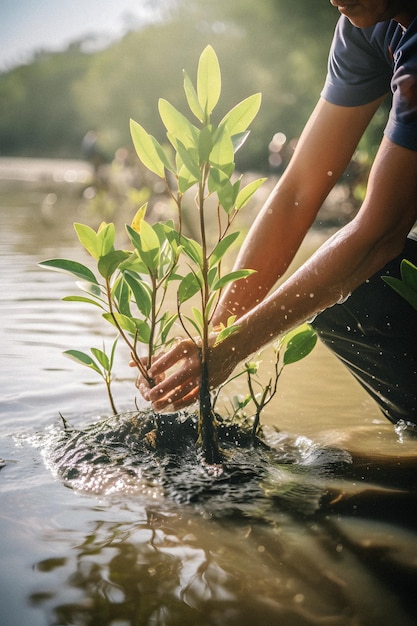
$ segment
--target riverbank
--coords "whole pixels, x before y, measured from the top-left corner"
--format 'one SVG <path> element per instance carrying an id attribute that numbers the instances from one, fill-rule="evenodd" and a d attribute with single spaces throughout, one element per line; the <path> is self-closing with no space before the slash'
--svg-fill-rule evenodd
<path id="1" fill-rule="evenodd" d="M 95 186 L 95 175 L 91 164 L 83 160 L 15 157 L 0 157 L 0 182 L 3 188 L 10 185 L 14 190 L 19 184 L 23 187 L 33 187 L 47 192 L 52 191 L 65 193 L 70 189 L 77 187 L 85 188 L 90 185 Z M 314 227 L 320 229 L 339 228 L 351 220 L 357 210 L 348 186 L 342 183 L 337 183 L 320 210 Z M 120 192 L 133 177 L 126 172 L 122 179 L 122 186 L 120 182 L 121 172 L 119 167 L 115 169 L 106 165 L 106 171 L 103 178 L 107 192 L 114 191 Z M 266 174 L 268 178 L 266 182 L 257 193 L 253 203 L 259 209 L 279 179 L 275 176 Z M 149 179 L 144 183 L 149 187 Z M 160 195 L 160 188 L 156 194 Z"/>
<path id="2" fill-rule="evenodd" d="M 92 171 L 90 163 L 80 160 L 11 157 L 0 157 L 0 181 L 18 182 L 25 183 L 43 183 L 47 184 L 66 183 L 73 183 L 86 184 L 91 179 Z"/>

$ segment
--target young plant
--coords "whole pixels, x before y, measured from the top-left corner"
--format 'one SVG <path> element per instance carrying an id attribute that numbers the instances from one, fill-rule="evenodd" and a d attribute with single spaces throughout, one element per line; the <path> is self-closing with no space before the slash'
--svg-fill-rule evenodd
<path id="1" fill-rule="evenodd" d="M 76 362 L 86 366 L 96 372 L 104 380 L 110 405 L 114 415 L 118 412 L 116 408 L 111 388 L 112 378 L 112 372 L 114 361 L 114 356 L 118 338 L 117 336 L 112 345 L 110 356 L 103 350 L 96 348 L 91 348 L 91 352 L 92 356 L 84 352 L 77 350 L 66 350 L 63 354 Z"/>
<path id="2" fill-rule="evenodd" d="M 177 316 L 166 311 L 164 307 L 166 292 L 171 281 L 175 279 L 178 251 L 175 239 L 170 236 L 174 229 L 170 223 L 151 226 L 144 220 L 146 209 L 146 204 L 137 211 L 131 226 L 125 226 L 134 250 L 115 249 L 115 224 L 102 223 L 96 232 L 88 226 L 76 223 L 74 227 L 82 245 L 96 263 L 96 273 L 82 263 L 66 259 L 53 259 L 44 261 L 39 264 L 46 268 L 65 272 L 77 279 L 77 285 L 86 295 L 67 296 L 63 300 L 88 304 L 100 308 L 103 318 L 116 327 L 120 336 L 128 346 L 133 360 L 144 377 L 152 384 L 148 372 L 154 353 L 169 343 L 168 334 Z M 114 357 L 114 345 L 110 357 L 102 351 L 90 350 L 105 369 L 112 366 Z M 77 361 L 98 371 L 90 361 L 88 355 L 73 350 L 66 353 Z M 138 344 L 146 345 L 144 358 L 138 351 Z M 111 407 L 114 411 L 114 403 L 110 395 Z"/>
<path id="3" fill-rule="evenodd" d="M 261 95 L 255 94 L 236 105 L 217 125 L 213 123 L 213 112 L 221 95 L 221 75 L 217 57 L 212 47 L 208 45 L 200 56 L 197 73 L 196 89 L 188 75 L 184 72 L 184 90 L 189 108 L 194 117 L 194 123 L 164 99 L 159 100 L 159 112 L 174 154 L 172 159 L 154 137 L 148 134 L 137 122 L 131 121 L 132 138 L 138 155 L 143 164 L 165 181 L 168 192 L 177 204 L 179 215 L 178 244 L 189 268 L 179 283 L 177 294 L 177 307 L 178 317 L 184 331 L 198 346 L 201 368 L 201 377 L 199 401 L 199 432 L 204 460 L 210 465 L 221 463 L 221 457 L 216 435 L 216 426 L 209 387 L 208 368 L 209 339 L 212 328 L 212 322 L 222 289 L 229 283 L 247 277 L 253 270 L 246 269 L 222 274 L 221 263 L 226 253 L 240 235 L 230 230 L 236 216 L 264 181 L 259 179 L 242 188 L 242 177 L 233 177 L 235 168 L 234 155 L 248 137 L 248 127 L 260 109 Z M 195 207 L 198 216 L 199 232 L 198 240 L 191 239 L 182 234 L 183 196 L 192 187 L 196 188 Z M 217 343 L 236 330 L 232 316 L 218 334 Z M 208 234 L 213 222 L 217 222 L 217 236 L 214 244 L 210 244 Z M 209 197 L 216 207 L 214 216 L 207 203 Z M 194 304 L 189 312 L 184 305 L 193 298 Z"/>
<path id="4" fill-rule="evenodd" d="M 246 375 L 248 393 L 244 396 L 234 396 L 232 405 L 233 411 L 232 419 L 246 420 L 249 416 L 248 411 L 249 407 L 252 421 L 252 438 L 254 442 L 260 428 L 260 418 L 262 412 L 276 394 L 279 380 L 284 367 L 305 358 L 314 348 L 317 342 L 317 334 L 307 323 L 300 327 L 280 338 L 273 346 L 275 358 L 274 363 L 274 374 L 265 385 L 259 374 L 261 361 L 249 361 L 244 364 L 244 369 L 224 383 L 223 387 L 240 376 Z M 221 389 L 216 392 L 215 402 L 216 402 Z M 280 362 L 283 349 L 282 364 Z"/>
<path id="5" fill-rule="evenodd" d="M 184 91 L 193 120 L 191 121 L 166 100 L 160 98 L 158 107 L 170 147 L 165 148 L 137 122 L 131 120 L 130 126 L 133 143 L 141 163 L 163 181 L 167 192 L 177 210 L 177 224 L 160 222 L 151 226 L 145 219 L 146 205 L 140 208 L 131 225 L 125 227 L 133 250 L 116 249 L 114 224 L 102 224 L 96 232 L 86 225 L 74 224 L 80 242 L 96 264 L 97 273 L 80 263 L 62 259 L 53 259 L 40 264 L 46 267 L 70 273 L 78 279 L 78 285 L 87 295 L 64 298 L 93 305 L 100 309 L 104 318 L 115 326 L 128 347 L 141 375 L 152 385 L 148 372 L 154 355 L 171 341 L 170 332 L 176 320 L 197 348 L 200 359 L 199 438 L 204 463 L 215 468 L 223 461 L 217 438 L 216 423 L 208 376 L 208 359 L 213 321 L 223 288 L 230 283 L 247 277 L 252 273 L 251 269 L 223 272 L 223 260 L 241 233 L 231 230 L 236 217 L 266 179 L 260 178 L 245 185 L 235 171 L 234 155 L 247 139 L 250 125 L 257 114 L 261 103 L 261 94 L 255 94 L 241 101 L 215 125 L 212 115 L 221 95 L 221 75 L 217 57 L 210 45 L 200 55 L 195 88 L 188 74 L 184 72 Z M 274 381 L 269 382 L 259 400 L 254 388 L 254 370 L 248 364 L 244 370 L 248 376 L 249 392 L 256 408 L 254 433 L 258 428 L 260 412 L 275 394 L 279 374 L 277 363 Z M 184 235 L 185 193 L 195 189 L 194 208 L 198 223 L 198 236 L 194 239 Z M 168 288 L 173 281 L 177 281 L 175 313 L 165 310 L 165 299 Z M 231 316 L 216 334 L 218 344 L 236 330 L 235 317 Z M 146 346 L 144 358 L 137 352 L 138 343 Z"/>

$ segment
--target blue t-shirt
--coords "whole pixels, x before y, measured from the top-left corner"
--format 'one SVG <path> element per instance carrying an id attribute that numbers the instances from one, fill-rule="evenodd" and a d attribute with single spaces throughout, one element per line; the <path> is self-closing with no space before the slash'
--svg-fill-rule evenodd
<path id="1" fill-rule="evenodd" d="M 384 133 L 392 142 L 409 149 L 417 151 L 417 17 L 406 30 L 394 20 L 379 23 L 370 28 L 360 29 L 352 25 L 346 17 L 342 16 L 337 25 L 330 53 L 327 78 L 321 96 L 331 103 L 343 106 L 356 106 L 368 103 L 392 91 L 392 105 L 388 122 Z"/>

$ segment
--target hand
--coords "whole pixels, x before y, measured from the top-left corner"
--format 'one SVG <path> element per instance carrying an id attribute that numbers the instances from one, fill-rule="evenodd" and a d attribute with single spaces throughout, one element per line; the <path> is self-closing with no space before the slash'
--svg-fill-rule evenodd
<path id="1" fill-rule="evenodd" d="M 136 385 L 145 399 L 152 403 L 152 408 L 156 411 L 162 411 L 167 409 L 178 410 L 191 404 L 198 399 L 201 376 L 199 349 L 196 343 L 189 339 L 182 339 L 170 351 L 157 357 L 149 370 L 149 374 L 156 383 L 152 388 L 140 375 L 137 380 Z M 227 340 L 215 346 L 217 333 L 212 333 L 210 337 L 211 348 L 209 349 L 208 362 L 210 381 L 210 387 L 215 388 L 227 379 L 237 363 L 232 357 L 234 353 L 228 350 Z M 178 367 L 174 372 L 167 376 L 166 372 L 178 363 Z"/>

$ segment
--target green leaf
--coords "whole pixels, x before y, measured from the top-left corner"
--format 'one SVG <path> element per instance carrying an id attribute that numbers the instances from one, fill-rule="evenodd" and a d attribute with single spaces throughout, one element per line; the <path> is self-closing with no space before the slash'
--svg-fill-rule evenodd
<path id="1" fill-rule="evenodd" d="M 202 246 L 196 241 L 183 235 L 181 237 L 181 244 L 183 247 L 185 254 L 197 264 L 201 269 L 203 262 L 203 253 Z"/>
<path id="2" fill-rule="evenodd" d="M 198 150 L 193 147 L 187 147 L 183 144 L 181 140 L 177 140 L 177 149 L 183 163 L 185 167 L 189 170 L 192 175 L 197 181 L 201 181 L 200 160 Z"/>
<path id="3" fill-rule="evenodd" d="M 163 346 L 167 342 L 167 338 L 170 331 L 178 316 L 177 314 L 171 314 L 167 311 L 162 317 L 160 321 L 160 330 L 161 342 Z"/>
<path id="4" fill-rule="evenodd" d="M 199 337 L 202 337 L 203 333 L 202 330 L 194 319 L 188 316 L 184 316 L 184 319 L 188 321 L 193 327 L 195 331 Z"/>
<path id="5" fill-rule="evenodd" d="M 227 251 L 233 244 L 239 236 L 240 232 L 235 232 L 226 236 L 216 245 L 211 254 L 209 260 L 209 264 L 211 268 L 220 261 L 223 257 Z"/>
<path id="6" fill-rule="evenodd" d="M 136 328 L 137 332 L 136 337 L 138 341 L 145 344 L 149 344 L 151 337 L 151 331 L 149 325 L 145 321 L 135 318 L 133 318 Z"/>
<path id="7" fill-rule="evenodd" d="M 97 360 L 107 372 L 110 370 L 110 362 L 108 357 L 106 353 L 99 349 L 94 347 L 90 349 L 92 353 L 96 358 Z"/>
<path id="8" fill-rule="evenodd" d="M 88 294 L 92 297 L 104 303 L 102 288 L 98 283 L 92 283 L 84 280 L 82 281 L 76 281 L 77 287 Z"/>
<path id="9" fill-rule="evenodd" d="M 108 313 L 104 313 L 103 318 L 114 326 L 116 327 L 118 326 L 129 333 L 134 336 L 136 332 L 137 328 L 134 322 L 132 317 L 119 313 L 113 313 L 115 314 Z"/>
<path id="10" fill-rule="evenodd" d="M 200 164 L 208 161 L 210 153 L 213 147 L 213 138 L 212 133 L 210 127 L 206 126 L 200 131 L 198 151 L 199 157 Z"/>
<path id="11" fill-rule="evenodd" d="M 112 250 L 112 251 L 101 257 L 98 262 L 98 269 L 101 275 L 105 278 L 110 278 L 119 267 L 122 262 L 126 260 L 130 256 L 130 252 L 119 250 Z"/>
<path id="12" fill-rule="evenodd" d="M 115 352 L 119 337 L 117 335 L 112 345 L 112 347 L 110 357 L 110 369 L 113 367 Z"/>
<path id="13" fill-rule="evenodd" d="M 177 150 L 177 143 L 179 139 L 186 148 L 193 148 L 198 151 L 198 143 L 199 131 L 188 119 L 166 100 L 161 98 L 158 103 L 159 113 L 164 124 L 168 132 L 168 138 Z"/>
<path id="14" fill-rule="evenodd" d="M 147 318 L 149 317 L 151 311 L 152 301 L 152 294 L 151 289 L 147 283 L 131 273 L 127 272 L 124 275 L 124 279 L 132 291 L 134 299 L 138 308 L 143 315 Z"/>
<path id="15" fill-rule="evenodd" d="M 404 282 L 413 290 L 417 293 L 417 267 L 407 259 L 403 259 L 400 266 L 401 272 L 401 276 Z"/>
<path id="16" fill-rule="evenodd" d="M 179 191 L 183 194 L 194 185 L 199 181 L 193 176 L 189 170 L 183 165 L 179 170 L 178 177 L 178 187 Z"/>
<path id="17" fill-rule="evenodd" d="M 246 132 L 238 133 L 236 134 L 231 136 L 234 152 L 235 153 L 243 146 L 250 134 L 250 131 L 244 131 Z"/>
<path id="18" fill-rule="evenodd" d="M 67 273 L 91 283 L 95 284 L 99 284 L 96 278 L 90 269 L 84 265 L 78 262 L 64 259 L 51 259 L 44 261 L 40 262 L 39 265 L 46 268 Z"/>
<path id="19" fill-rule="evenodd" d="M 196 307 L 192 307 L 192 311 L 194 319 L 197 325 L 200 329 L 201 334 L 202 333 L 204 328 L 204 321 L 202 313 L 200 309 Z"/>
<path id="20" fill-rule="evenodd" d="M 261 104 L 262 96 L 259 92 L 249 97 L 239 103 L 228 112 L 220 122 L 219 126 L 226 126 L 230 135 L 235 135 L 246 131 L 248 127 L 256 116 L 259 110 Z"/>
<path id="21" fill-rule="evenodd" d="M 217 56 L 212 46 L 208 45 L 203 51 L 200 57 L 197 72 L 197 88 L 198 100 L 205 115 L 205 121 L 207 121 L 218 101 L 220 97 L 221 89 L 221 76 L 219 64 Z"/>
<path id="22" fill-rule="evenodd" d="M 229 274 L 225 275 L 218 280 L 213 287 L 213 292 L 223 288 L 226 285 L 230 283 L 247 277 L 255 272 L 255 270 L 242 269 L 238 270 L 229 273 Z"/>
<path id="23" fill-rule="evenodd" d="M 314 348 L 317 342 L 317 334 L 312 328 L 303 326 L 304 330 L 300 330 L 299 332 L 291 333 L 291 337 L 286 346 L 283 361 L 284 365 L 288 365 L 296 362 L 306 357 Z"/>
<path id="24" fill-rule="evenodd" d="M 98 260 L 102 253 L 102 242 L 98 238 L 97 233 L 90 227 L 86 225 L 78 223 L 74 223 L 74 228 L 77 234 L 78 238 L 80 242 L 86 250 L 94 259 Z"/>
<path id="25" fill-rule="evenodd" d="M 128 285 L 124 279 L 124 275 L 119 275 L 111 291 L 112 296 L 116 302 L 118 311 L 124 315 L 131 316 L 130 304 L 131 292 Z"/>
<path id="26" fill-rule="evenodd" d="M 148 206 L 148 202 L 145 202 L 136 212 L 136 213 L 131 222 L 131 227 L 135 232 L 140 233 L 141 225 L 145 217 Z"/>
<path id="27" fill-rule="evenodd" d="M 236 203 L 236 209 L 239 210 L 244 207 L 251 198 L 267 179 L 265 178 L 261 178 L 253 181 L 247 185 L 242 189 L 240 191 L 237 196 Z"/>
<path id="28" fill-rule="evenodd" d="M 155 274 L 158 270 L 160 255 L 160 245 L 158 236 L 150 225 L 145 220 L 141 225 L 141 230 L 140 234 L 136 233 L 129 225 L 126 225 L 126 229 L 132 242 L 138 253 L 139 258 L 143 261 L 151 274 Z"/>
<path id="29" fill-rule="evenodd" d="M 394 277 L 388 276 L 383 276 L 382 279 L 411 305 L 415 309 L 417 310 L 417 292 L 403 281 Z"/>
<path id="30" fill-rule="evenodd" d="M 113 249 L 115 238 L 115 227 L 113 223 L 108 223 L 102 222 L 96 233 L 93 229 L 86 225 L 78 223 L 74 223 L 74 227 L 80 242 L 90 255 L 97 260 L 108 253 Z"/>
<path id="31" fill-rule="evenodd" d="M 216 292 L 211 292 L 211 294 L 206 305 L 206 309 L 205 312 L 206 318 L 210 320 L 211 317 L 213 312 L 213 308 L 216 304 L 218 301 L 218 295 L 220 295 Z"/>
<path id="32" fill-rule="evenodd" d="M 91 304 L 96 306 L 102 309 L 104 309 L 104 307 L 98 302 L 89 298 L 88 298 L 81 296 L 67 296 L 61 299 L 64 301 L 81 302 Z"/>
<path id="33" fill-rule="evenodd" d="M 102 222 L 97 232 L 97 238 L 101 245 L 100 250 L 100 256 L 106 255 L 112 251 L 114 247 L 115 237 L 116 233 L 115 229 L 115 225 L 112 223 L 108 223 Z"/>
<path id="34" fill-rule="evenodd" d="M 214 345 L 216 346 L 226 339 L 226 338 L 235 333 L 235 332 L 239 330 L 239 326 L 235 325 L 237 326 L 229 326 L 222 329 L 219 333 L 216 338 L 215 344 Z"/>
<path id="35" fill-rule="evenodd" d="M 162 148 L 155 138 L 151 135 L 138 123 L 131 119 L 130 122 L 130 129 L 131 135 L 135 149 L 139 158 L 145 167 L 164 180 L 165 177 L 165 166 L 168 169 L 172 169 L 167 158 Z"/>
<path id="36" fill-rule="evenodd" d="M 119 325 L 122 329 L 138 339 L 137 340 L 143 343 L 149 343 L 150 339 L 150 329 L 148 325 L 145 321 L 136 318 L 130 317 L 117 313 L 114 314 L 114 318 L 110 313 L 103 314 L 103 318 L 115 326 Z"/>
<path id="37" fill-rule="evenodd" d="M 83 352 L 76 350 L 68 350 L 63 352 L 64 355 L 78 363 L 86 366 L 92 369 L 98 373 L 102 376 L 102 372 L 93 359 L 87 354 Z"/>
<path id="38" fill-rule="evenodd" d="M 234 151 L 231 136 L 223 129 L 217 136 L 212 150 L 209 156 L 210 164 L 226 173 L 230 177 L 234 170 Z"/>
<path id="39" fill-rule="evenodd" d="M 185 70 L 183 70 L 184 80 L 184 88 L 186 97 L 189 107 L 191 111 L 200 122 L 203 123 L 205 118 L 203 110 L 198 100 L 197 94 L 190 78 Z"/>
<path id="40" fill-rule="evenodd" d="M 178 299 L 181 304 L 192 297 L 200 290 L 201 286 L 199 281 L 196 276 L 194 272 L 191 272 L 183 278 L 178 287 L 177 295 Z"/>
<path id="41" fill-rule="evenodd" d="M 223 187 L 227 185 L 231 187 L 230 177 L 226 173 L 212 165 L 211 165 L 209 173 L 208 182 L 208 188 L 211 193 L 220 192 Z"/>
<path id="42" fill-rule="evenodd" d="M 237 180 L 233 185 L 230 181 L 223 186 L 217 193 L 218 193 L 219 202 L 227 214 L 230 214 L 235 207 L 240 187 L 240 180 Z"/>
<path id="43" fill-rule="evenodd" d="M 160 253 L 160 244 L 159 239 L 156 233 L 151 225 L 146 222 L 142 223 L 140 237 L 142 245 L 142 253 L 143 253 L 145 262 L 147 262 L 151 268 L 157 268 L 159 263 Z"/>

